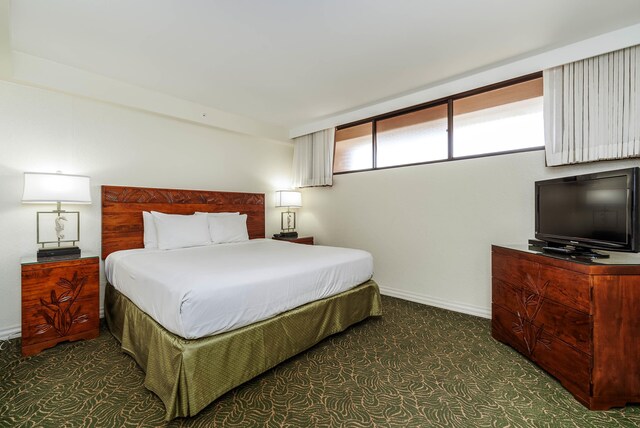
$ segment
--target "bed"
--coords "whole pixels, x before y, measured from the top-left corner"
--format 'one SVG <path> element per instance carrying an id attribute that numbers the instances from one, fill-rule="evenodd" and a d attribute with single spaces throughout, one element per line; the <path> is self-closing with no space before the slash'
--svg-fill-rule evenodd
<path id="1" fill-rule="evenodd" d="M 282 280 L 289 285 L 282 293 L 287 296 L 296 287 L 319 294 L 313 300 L 259 320 L 213 327 L 194 333 L 183 325 L 189 324 L 183 320 L 173 325 L 159 318 L 164 311 L 145 306 L 145 300 L 135 294 L 125 295 L 127 288 L 118 289 L 108 281 L 105 292 L 105 317 L 110 330 L 121 344 L 123 351 L 132 356 L 145 372 L 145 386 L 159 397 L 165 405 L 167 420 L 195 415 L 214 400 L 232 389 L 336 333 L 371 316 L 381 316 L 380 294 L 375 281 L 354 274 L 350 280 L 360 278 L 363 282 L 328 291 L 307 286 L 320 282 L 324 276 L 317 274 L 315 278 L 290 276 Z M 265 240 L 264 194 L 145 188 L 114 186 L 102 186 L 102 259 L 115 252 L 111 259 L 136 260 L 142 258 L 150 263 L 158 258 L 167 273 L 173 268 L 163 259 L 167 252 L 136 250 L 144 247 L 142 211 L 157 211 L 166 213 L 189 214 L 196 212 L 239 212 L 247 215 L 247 228 L 250 241 L 241 244 L 199 249 L 184 249 L 182 259 L 199 259 L 207 251 L 217 251 L 216 260 L 234 251 L 274 253 L 281 250 L 304 249 L 296 244 Z M 185 282 L 196 284 L 206 277 L 206 273 L 187 272 L 175 278 L 185 278 Z M 244 296 L 250 296 L 264 287 L 275 285 L 266 283 L 257 285 L 248 280 Z M 225 275 L 239 277 L 233 270 L 243 270 L 238 266 L 222 262 L 231 266 Z M 265 269 L 273 263 L 273 257 L 264 260 L 260 268 Z M 119 277 L 138 276 L 123 270 Z M 273 283 L 273 273 L 265 273 L 264 277 Z M 190 301 L 201 302 L 203 298 L 192 295 Z M 345 253 L 335 256 L 341 259 L 352 253 Z M 159 280 L 165 275 L 160 272 L 154 280 Z M 182 313 L 182 307 L 172 311 Z M 313 251 L 326 251 L 319 247 Z M 109 278 L 113 268 L 109 265 Z"/>

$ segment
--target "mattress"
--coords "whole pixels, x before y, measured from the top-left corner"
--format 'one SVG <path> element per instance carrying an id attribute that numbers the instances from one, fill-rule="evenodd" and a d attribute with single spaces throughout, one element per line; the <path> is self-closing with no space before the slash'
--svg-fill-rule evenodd
<path id="1" fill-rule="evenodd" d="M 221 244 L 172 250 L 138 249 L 114 252 L 105 259 L 105 273 L 109 283 L 170 332 L 187 339 L 194 339 L 229 331 L 266 319 L 310 302 L 338 294 L 370 279 L 373 273 L 373 259 L 370 253 L 360 250 L 334 247 L 305 245 L 267 239 L 258 239 L 239 243 Z"/>

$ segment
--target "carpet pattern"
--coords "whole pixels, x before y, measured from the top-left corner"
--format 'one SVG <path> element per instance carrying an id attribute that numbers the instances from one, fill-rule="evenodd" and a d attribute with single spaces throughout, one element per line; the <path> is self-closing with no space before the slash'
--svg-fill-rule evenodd
<path id="1" fill-rule="evenodd" d="M 20 357 L 19 340 L 14 340 L 0 352 L 0 427 L 113 427 L 160 426 L 189 427 L 238 426 L 247 427 L 530 427 L 640 427 L 640 405 L 606 411 L 590 411 L 581 405 L 558 383 L 510 348 L 490 338 L 490 321 L 388 297 L 383 297 L 383 318 L 367 320 L 321 343 L 221 397 L 195 417 L 164 422 L 164 409 L 160 399 L 143 387 L 143 373 L 132 359 L 120 351 L 118 343 L 104 327 L 99 338 L 90 341 L 61 344 L 29 359 Z"/>

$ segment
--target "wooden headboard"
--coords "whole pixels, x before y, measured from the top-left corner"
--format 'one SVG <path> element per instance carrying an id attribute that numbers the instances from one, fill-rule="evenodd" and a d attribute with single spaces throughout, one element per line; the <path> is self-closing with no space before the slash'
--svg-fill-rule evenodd
<path id="1" fill-rule="evenodd" d="M 157 211 L 165 213 L 182 214 L 192 214 L 197 211 L 202 212 L 238 212 L 248 215 L 247 226 L 250 239 L 265 238 L 265 196 L 261 193 L 245 193 L 191 190 L 167 189 L 118 186 L 102 186 L 102 259 L 106 258 L 112 252 L 126 249 L 143 248 L 143 224 L 142 211 Z"/>

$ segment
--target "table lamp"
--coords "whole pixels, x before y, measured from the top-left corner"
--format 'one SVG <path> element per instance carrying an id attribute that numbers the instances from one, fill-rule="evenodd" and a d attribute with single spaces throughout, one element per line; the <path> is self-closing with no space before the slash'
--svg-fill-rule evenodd
<path id="1" fill-rule="evenodd" d="M 282 231 L 279 235 L 279 237 L 285 238 L 296 238 L 298 235 L 295 230 L 296 226 L 296 213 L 290 210 L 293 208 L 301 208 L 301 192 L 296 191 L 279 190 L 281 191 L 276 191 L 276 208 L 284 207 L 288 210 L 281 213 L 281 229 Z"/>
<path id="2" fill-rule="evenodd" d="M 24 172 L 24 189 L 22 203 L 56 203 L 56 209 L 52 211 L 37 211 L 37 242 L 40 247 L 38 251 L 38 258 L 72 257 L 80 255 L 80 250 L 76 245 L 80 236 L 79 211 L 66 211 L 61 208 L 61 203 L 78 204 L 91 204 L 90 189 L 90 177 L 57 173 L 44 173 Z"/>

